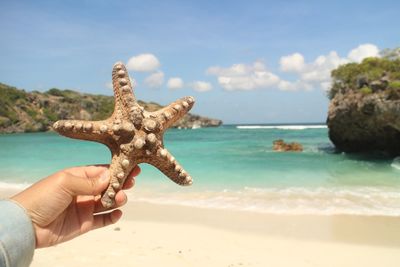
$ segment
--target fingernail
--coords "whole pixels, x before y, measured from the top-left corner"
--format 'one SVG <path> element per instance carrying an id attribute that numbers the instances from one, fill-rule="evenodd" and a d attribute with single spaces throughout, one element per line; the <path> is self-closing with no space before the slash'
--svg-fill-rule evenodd
<path id="1" fill-rule="evenodd" d="M 110 173 L 108 169 L 104 171 L 100 177 L 100 182 L 104 183 L 109 181 Z"/>

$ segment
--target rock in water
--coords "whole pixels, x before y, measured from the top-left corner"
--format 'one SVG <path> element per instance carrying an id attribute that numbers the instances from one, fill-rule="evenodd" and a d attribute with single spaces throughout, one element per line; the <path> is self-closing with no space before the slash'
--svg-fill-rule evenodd
<path id="1" fill-rule="evenodd" d="M 295 142 L 289 143 L 285 143 L 284 140 L 281 139 L 273 141 L 273 150 L 279 152 L 299 152 L 303 151 L 303 148 L 301 144 Z"/>
<path id="2" fill-rule="evenodd" d="M 384 91 L 366 95 L 358 91 L 351 91 L 349 92 L 336 94 L 330 103 L 327 121 L 329 129 L 329 136 L 331 140 L 338 149 L 345 152 L 356 152 L 383 151 L 393 155 L 400 155 L 400 100 L 398 99 L 389 97 L 389 93 Z"/>

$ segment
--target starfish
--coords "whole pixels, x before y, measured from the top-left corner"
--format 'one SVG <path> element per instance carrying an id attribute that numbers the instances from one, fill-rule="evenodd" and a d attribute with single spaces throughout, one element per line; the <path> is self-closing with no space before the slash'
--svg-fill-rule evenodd
<path id="1" fill-rule="evenodd" d="M 191 185 L 193 180 L 190 176 L 164 147 L 163 136 L 164 132 L 189 111 L 194 104 L 194 98 L 190 96 L 182 98 L 154 112 L 149 112 L 139 105 L 135 97 L 129 75 L 123 63 L 118 62 L 113 66 L 112 77 L 115 102 L 114 112 L 109 118 L 101 121 L 61 120 L 54 123 L 53 128 L 60 134 L 72 138 L 98 142 L 104 144 L 110 149 L 112 157 L 110 167 L 110 184 L 102 195 L 101 200 L 103 207 L 110 208 L 114 206 L 116 192 L 121 189 L 124 182 L 128 175 L 138 163 L 147 163 L 153 165 L 178 185 Z"/>

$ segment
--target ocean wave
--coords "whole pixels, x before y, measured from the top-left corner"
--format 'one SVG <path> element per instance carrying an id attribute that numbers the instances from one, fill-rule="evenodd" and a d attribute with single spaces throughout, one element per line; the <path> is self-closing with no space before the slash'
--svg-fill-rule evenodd
<path id="1" fill-rule="evenodd" d="M 223 209 L 237 210 L 271 214 L 292 214 L 300 215 L 304 214 L 325 215 L 355 215 L 378 216 L 400 216 L 400 188 L 354 187 L 338 187 L 330 188 L 326 187 L 312 188 L 295 187 L 287 188 L 270 188 L 264 189 L 247 187 L 242 190 L 235 191 L 231 190 L 182 193 L 155 193 L 141 194 L 135 193 L 135 201 L 140 201 L 157 204 L 164 204 L 188 206 L 204 208 Z"/>
<path id="2" fill-rule="evenodd" d="M 240 125 L 235 127 L 238 129 L 270 129 L 289 130 L 297 130 L 316 129 L 324 129 L 328 127 L 325 125 Z"/>
<path id="3" fill-rule="evenodd" d="M 400 157 L 395 157 L 397 158 L 394 158 L 391 164 L 391 167 L 396 169 L 399 170 L 400 170 Z"/>
<path id="4" fill-rule="evenodd" d="M 303 187 L 269 188 L 245 187 L 240 190 L 225 189 L 220 191 L 196 191 L 184 192 L 158 191 L 153 188 L 143 188 L 139 191 L 131 192 L 127 192 L 130 200 L 157 204 L 176 205 L 204 208 L 236 210 L 270 214 L 303 215 L 311 214 L 314 215 L 353 215 L 376 216 L 400 216 L 400 187 L 375 187 L 359 186 L 357 187 L 323 187 L 311 188 Z M 26 183 L 16 183 L 0 182 L 0 190 L 12 190 L 19 191 L 24 189 L 32 184 Z"/>

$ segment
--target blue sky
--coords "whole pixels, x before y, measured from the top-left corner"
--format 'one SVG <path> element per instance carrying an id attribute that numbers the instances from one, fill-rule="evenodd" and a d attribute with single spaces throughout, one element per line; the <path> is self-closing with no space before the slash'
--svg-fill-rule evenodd
<path id="1" fill-rule="evenodd" d="M 131 76 L 137 83 L 136 94 L 139 99 L 166 104 L 184 95 L 193 95 L 197 102 L 192 112 L 222 119 L 226 123 L 324 122 L 326 118 L 328 103 L 325 90 L 329 87 L 329 71 L 341 64 L 360 60 L 367 56 L 377 55 L 380 49 L 400 47 L 398 12 L 400 8 L 400 1 L 172 1 L 14 1 L 0 0 L 0 82 L 28 90 L 46 91 L 50 88 L 72 89 L 90 93 L 113 94 L 109 86 L 112 65 L 117 61 L 128 63 Z M 177 78 L 168 85 L 169 78 Z"/>

